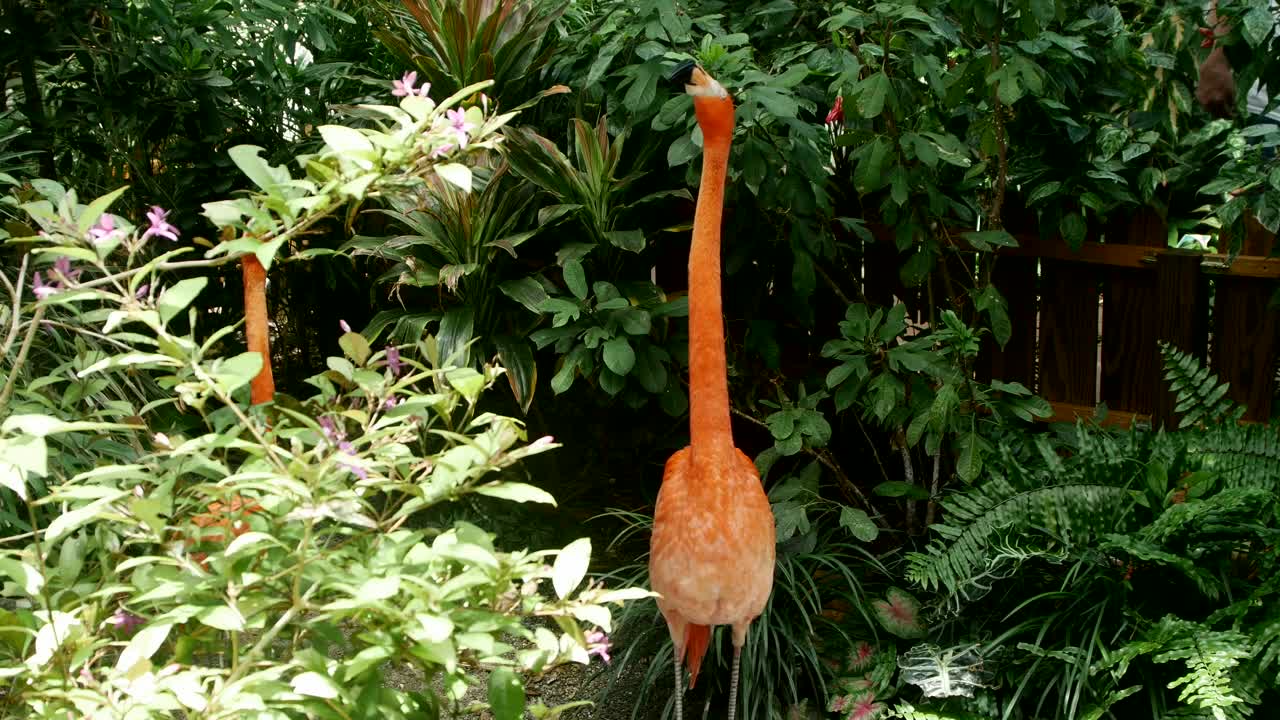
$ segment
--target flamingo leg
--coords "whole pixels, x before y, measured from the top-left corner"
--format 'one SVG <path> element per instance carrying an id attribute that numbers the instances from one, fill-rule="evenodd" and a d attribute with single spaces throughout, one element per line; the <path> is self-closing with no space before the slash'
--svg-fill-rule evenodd
<path id="1" fill-rule="evenodd" d="M 741 646 L 735 644 L 733 658 L 731 676 L 730 693 L 728 711 L 728 720 L 734 720 L 735 716 L 738 692 L 738 688 L 740 665 Z"/>
<path id="2" fill-rule="evenodd" d="M 674 658 L 675 680 L 675 693 L 674 697 L 675 705 L 675 720 L 683 720 L 682 711 L 682 667 L 679 653 L 673 653 Z"/>

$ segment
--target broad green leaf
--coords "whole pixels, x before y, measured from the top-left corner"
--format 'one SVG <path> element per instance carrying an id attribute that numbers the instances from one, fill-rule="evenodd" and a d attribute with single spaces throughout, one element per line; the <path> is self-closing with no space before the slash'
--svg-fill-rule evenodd
<path id="1" fill-rule="evenodd" d="M 224 631 L 241 631 L 245 629 L 245 619 L 240 611 L 232 606 L 220 605 L 205 609 L 195 617 L 203 624 Z"/>
<path id="2" fill-rule="evenodd" d="M 36 598 L 45 584 L 43 576 L 36 567 L 24 561 L 11 558 L 0 558 L 0 572 L 12 579 L 29 598 Z"/>
<path id="3" fill-rule="evenodd" d="M 340 694 L 340 690 L 331 678 L 314 671 L 308 671 L 295 676 L 290 682 L 292 689 L 300 695 L 315 697 L 325 699 L 337 698 Z"/>
<path id="4" fill-rule="evenodd" d="M 469 367 L 452 368 L 446 372 L 446 378 L 451 385 L 467 399 L 469 403 L 474 403 L 477 399 L 484 386 L 484 376 L 474 369 Z"/>
<path id="5" fill-rule="evenodd" d="M 543 503 L 555 506 L 556 502 L 553 496 L 543 489 L 523 483 L 513 482 L 501 482 L 477 486 L 474 491 L 478 494 L 524 503 L 528 502 Z"/>
<path id="6" fill-rule="evenodd" d="M 624 337 L 618 337 L 604 343 L 603 352 L 604 361 L 607 367 L 619 376 L 625 376 L 631 371 L 635 364 L 635 354 L 628 339 Z"/>
<path id="7" fill-rule="evenodd" d="M 196 277 L 182 280 L 166 289 L 157 301 L 157 308 L 162 326 L 166 324 L 176 315 L 190 305 L 207 284 L 208 277 Z"/>
<path id="8" fill-rule="evenodd" d="M 288 169 L 281 167 L 272 167 L 258 154 L 264 151 L 261 147 L 249 145 L 239 145 L 231 148 L 228 153 L 232 160 L 243 173 L 262 190 L 269 193 L 277 186 L 290 180 Z"/>
<path id="9" fill-rule="evenodd" d="M 861 82 L 857 95 L 856 105 L 859 115 L 866 119 L 871 119 L 880 115 L 892 90 L 890 79 L 882 72 L 872 74 Z"/>
<path id="10" fill-rule="evenodd" d="M 1072 212 L 1063 216 L 1059 223 L 1059 230 L 1064 239 L 1073 251 L 1080 251 L 1086 236 L 1087 228 L 1085 220 L 1079 212 Z"/>
<path id="11" fill-rule="evenodd" d="M 842 527 L 848 529 L 855 537 L 864 542 L 872 542 L 878 537 L 879 529 L 864 510 L 844 506 L 841 511 L 839 522 Z"/>
<path id="12" fill-rule="evenodd" d="M 444 365 L 455 365 L 462 366 L 470 363 L 470 354 L 467 346 L 474 336 L 474 306 L 463 305 L 449 309 L 442 318 L 440 323 L 438 339 L 441 360 Z"/>
<path id="13" fill-rule="evenodd" d="M 160 623 L 149 625 L 137 632 L 121 653 L 116 664 L 117 672 L 127 674 L 140 662 L 150 659 L 160 648 L 167 638 L 172 627 L 172 623 Z"/>
<path id="14" fill-rule="evenodd" d="M 488 699 L 494 720 L 521 720 L 524 716 L 526 694 L 521 678 L 507 668 L 498 668 L 491 673 L 488 680 Z"/>
<path id="15" fill-rule="evenodd" d="M 368 153 L 374 151 L 374 147 L 368 136 L 356 129 L 338 125 L 322 125 L 317 128 L 325 143 L 340 155 L 346 155 L 350 153 Z"/>
<path id="16" fill-rule="evenodd" d="M 527 277 L 500 283 L 499 288 L 505 295 L 519 303 L 532 312 L 541 312 L 539 305 L 548 298 L 545 288 L 532 277 Z"/>
<path id="17" fill-rule="evenodd" d="M 44 538 L 45 542 L 51 544 L 93 520 L 113 502 L 129 494 L 125 490 L 112 491 L 112 494 L 84 506 L 66 511 L 54 518 L 46 528 Z"/>
<path id="18" fill-rule="evenodd" d="M 928 495 L 927 491 L 919 485 L 902 481 L 889 481 L 878 484 L 873 490 L 873 493 L 880 496 L 889 497 L 905 497 L 915 499 L 927 499 Z"/>
<path id="19" fill-rule="evenodd" d="M 447 163 L 434 166 L 435 172 L 441 177 L 465 192 L 471 192 L 472 188 L 472 172 L 467 166 L 457 163 Z"/>
<path id="20" fill-rule="evenodd" d="M 552 572 L 553 586 L 558 597 L 564 599 L 577 588 L 586 574 L 589 564 L 591 549 L 591 542 L 589 538 L 581 538 L 571 543 L 560 551 L 553 565 Z"/>
<path id="21" fill-rule="evenodd" d="M 347 357 L 357 366 L 364 366 L 372 352 L 368 341 L 361 334 L 354 332 L 345 332 L 339 339 L 339 346 Z"/>
<path id="22" fill-rule="evenodd" d="M 570 259 L 565 262 L 563 268 L 563 277 L 567 286 L 576 298 L 582 300 L 586 298 L 588 291 L 588 287 L 583 267 L 580 261 L 576 259 Z"/>
<path id="23" fill-rule="evenodd" d="M 604 233 L 605 237 L 612 244 L 622 249 L 632 252 L 641 252 L 645 246 L 645 236 L 641 230 L 627 230 L 625 231 L 609 231 Z"/>

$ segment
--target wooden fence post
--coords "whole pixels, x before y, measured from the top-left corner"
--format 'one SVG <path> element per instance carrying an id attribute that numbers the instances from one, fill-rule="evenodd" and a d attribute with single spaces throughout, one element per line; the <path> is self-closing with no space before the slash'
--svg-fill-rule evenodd
<path id="1" fill-rule="evenodd" d="M 1102 270 L 1104 292 L 1102 325 L 1101 398 L 1110 407 L 1145 414 L 1154 411 L 1157 389 L 1149 379 L 1160 375 L 1157 327 L 1152 319 L 1160 310 L 1162 299 L 1158 294 L 1156 274 L 1149 265 L 1141 268 L 1108 267 Z M 1121 221 L 1112 223 L 1107 229 L 1106 245 L 1130 245 L 1160 249 L 1167 246 L 1167 225 L 1153 210 L 1144 209 Z"/>
<path id="2" fill-rule="evenodd" d="M 1154 314 L 1148 319 L 1155 325 L 1157 339 L 1171 344 L 1178 349 L 1204 359 L 1207 348 L 1207 283 L 1201 272 L 1202 253 L 1191 250 L 1169 250 L 1157 256 L 1156 269 L 1156 283 L 1158 300 Z M 1174 409 L 1177 399 L 1168 389 L 1161 364 L 1157 366 L 1158 372 L 1148 378 L 1155 401 L 1153 411 L 1153 425 L 1172 429 L 1177 427 L 1177 419 Z"/>
<path id="3" fill-rule="evenodd" d="M 1264 422 L 1269 419 L 1275 386 L 1276 359 L 1280 352 L 1277 313 L 1269 308 L 1270 299 L 1275 289 L 1275 280 L 1246 277 L 1219 276 L 1215 280 L 1215 297 L 1213 313 L 1213 339 L 1210 362 L 1220 379 L 1230 383 L 1229 396 L 1249 407 L 1245 419 Z M 1269 256 L 1275 237 L 1251 217 L 1246 217 L 1246 233 L 1241 251 L 1242 256 Z"/>

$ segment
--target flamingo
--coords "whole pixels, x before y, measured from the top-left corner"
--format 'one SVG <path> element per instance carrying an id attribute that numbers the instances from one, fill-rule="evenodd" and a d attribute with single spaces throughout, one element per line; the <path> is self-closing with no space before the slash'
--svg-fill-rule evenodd
<path id="1" fill-rule="evenodd" d="M 682 664 L 686 657 L 690 668 L 690 688 L 694 688 L 713 625 L 732 625 L 733 652 L 728 719 L 735 717 L 741 652 L 750 624 L 761 614 L 771 593 L 775 566 L 775 530 L 773 514 L 754 463 L 734 444 L 730 421 L 720 281 L 720 230 L 728 160 L 734 125 L 734 104 L 728 92 L 702 68 L 688 61 L 671 75 L 691 96 L 704 140 L 703 162 L 689 257 L 689 292 L 690 444 L 668 458 L 656 503 L 649 564 L 652 589 L 661 596 L 656 602 L 667 624 L 674 648 L 676 718 L 682 719 Z"/>
<path id="2" fill-rule="evenodd" d="M 266 272 L 264 267 L 257 257 L 252 254 L 248 254 L 242 257 L 242 266 L 244 293 L 246 342 L 249 351 L 260 353 L 263 363 L 262 370 L 252 379 L 250 389 L 251 403 L 255 405 L 270 401 L 274 394 L 274 383 L 271 365 L 267 309 L 265 291 Z"/>

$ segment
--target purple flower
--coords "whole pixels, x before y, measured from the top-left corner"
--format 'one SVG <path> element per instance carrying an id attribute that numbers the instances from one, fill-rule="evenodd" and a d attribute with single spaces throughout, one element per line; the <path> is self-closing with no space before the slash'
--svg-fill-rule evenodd
<path id="1" fill-rule="evenodd" d="M 453 144 L 445 144 L 433 149 L 428 156 L 432 159 L 441 157 L 453 150 L 454 146 Z"/>
<path id="2" fill-rule="evenodd" d="M 167 222 L 168 211 L 158 206 L 152 206 L 151 210 L 147 212 L 147 217 L 150 222 L 150 226 L 144 233 L 142 237 L 144 241 L 154 235 L 166 238 L 172 241 L 178 241 L 180 233 L 177 228 Z"/>
<path id="3" fill-rule="evenodd" d="M 459 147 L 466 147 L 468 140 L 467 131 L 476 127 L 471 123 L 465 121 L 465 112 L 459 109 L 446 110 L 446 116 L 451 126 L 451 130 L 456 134 Z"/>
<path id="4" fill-rule="evenodd" d="M 345 433 L 340 432 L 331 417 L 323 416 L 318 421 L 325 438 L 331 442 L 337 443 L 345 438 Z"/>
<path id="5" fill-rule="evenodd" d="M 33 273 L 32 291 L 36 298 L 42 300 L 51 296 L 61 289 L 61 284 L 54 278 L 50 284 L 45 284 L 42 279 L 39 270 Z"/>
<path id="6" fill-rule="evenodd" d="M 393 96 L 400 97 L 414 96 L 416 94 L 426 98 L 431 83 L 424 83 L 421 89 L 415 89 L 417 77 L 416 71 L 411 71 L 404 74 L 400 80 L 393 80 L 393 88 L 392 92 Z"/>
<path id="7" fill-rule="evenodd" d="M 395 377 L 399 376 L 403 369 L 403 363 L 401 359 L 400 352 L 398 348 L 394 346 L 387 346 L 386 351 L 386 355 L 387 365 Z"/>
<path id="8" fill-rule="evenodd" d="M 106 623 L 114 626 L 127 634 L 132 634 L 137 627 L 145 623 L 145 619 L 120 608 L 111 617 L 107 619 Z"/>
<path id="9" fill-rule="evenodd" d="M 588 656 L 593 655 L 598 655 L 608 664 L 611 659 L 609 653 L 610 643 L 604 632 L 596 630 L 585 634 Z"/>
<path id="10" fill-rule="evenodd" d="M 97 243 L 104 242 L 122 231 L 115 227 L 115 216 L 104 212 L 100 217 L 96 225 L 91 228 L 89 232 L 93 242 Z"/>
<path id="11" fill-rule="evenodd" d="M 344 468 L 350 471 L 362 481 L 368 479 L 368 473 L 366 469 L 357 465 L 346 463 L 341 463 L 340 461 L 339 466 Z"/>
<path id="12" fill-rule="evenodd" d="M 62 277 L 59 279 L 74 283 L 78 278 L 81 271 L 72 269 L 70 258 L 62 256 L 55 261 L 53 268 L 56 273 Z"/>
<path id="13" fill-rule="evenodd" d="M 339 321 L 340 329 L 347 333 L 352 332 L 352 329 L 348 323 L 345 320 L 341 319 Z"/>
<path id="14" fill-rule="evenodd" d="M 149 292 L 150 288 L 149 283 L 144 283 L 135 293 L 135 299 L 140 300 L 147 296 Z"/>
<path id="15" fill-rule="evenodd" d="M 340 451 L 349 455 L 355 455 L 355 449 L 351 442 L 344 439 L 338 442 L 338 448 Z"/>
<path id="16" fill-rule="evenodd" d="M 389 410 L 402 403 L 402 399 L 393 396 L 389 397 L 384 401 L 382 406 L 384 410 Z"/>

